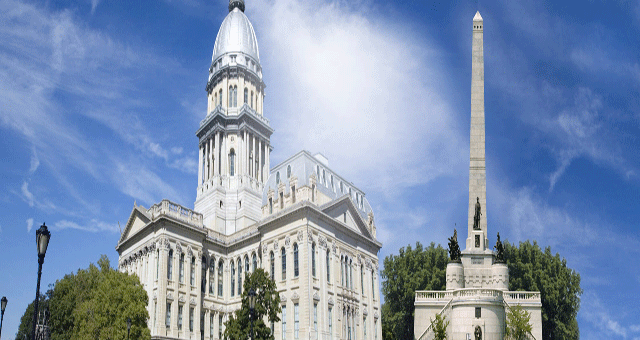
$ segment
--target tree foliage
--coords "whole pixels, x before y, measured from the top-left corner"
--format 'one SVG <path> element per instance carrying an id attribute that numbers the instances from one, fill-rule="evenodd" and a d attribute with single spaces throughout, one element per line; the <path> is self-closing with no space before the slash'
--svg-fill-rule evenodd
<path id="1" fill-rule="evenodd" d="M 530 314 L 520 306 L 516 305 L 508 309 L 506 319 L 505 339 L 516 340 L 524 340 L 528 339 L 528 334 L 532 333 L 532 326 L 530 323 Z"/>
<path id="2" fill-rule="evenodd" d="M 274 339 L 270 327 L 265 324 L 265 319 L 271 322 L 276 322 L 280 321 L 278 314 L 281 314 L 280 299 L 279 294 L 276 289 L 276 284 L 262 268 L 258 268 L 245 279 L 243 286 L 243 291 L 241 297 L 242 304 L 240 309 L 233 314 L 225 324 L 225 330 L 224 335 L 226 339 L 237 340 L 249 339 L 251 324 L 248 293 L 252 288 L 256 292 L 254 320 L 254 339 L 263 340 Z"/>
<path id="3" fill-rule="evenodd" d="M 553 256 L 550 247 L 545 248 L 544 253 L 535 241 L 532 245 L 529 241 L 520 243 L 518 247 L 505 241 L 505 257 L 510 272 L 509 289 L 513 291 L 540 291 L 542 303 L 542 323 L 544 340 L 559 339 L 579 339 L 579 332 L 577 320 L 577 315 L 580 305 L 580 296 L 582 292 L 580 285 L 580 275 L 574 270 L 567 267 L 566 260 L 557 253 Z"/>
<path id="4" fill-rule="evenodd" d="M 385 340 L 398 339 L 414 339 L 414 303 L 416 290 L 444 290 L 446 286 L 446 268 L 449 258 L 446 249 L 431 243 L 429 247 L 424 248 L 418 241 L 414 249 L 409 245 L 400 249 L 398 255 L 389 255 L 384 260 L 384 268 L 381 273 L 382 281 L 382 290 L 385 300 L 382 310 L 382 320 L 383 336 Z"/>
<path id="5" fill-rule="evenodd" d="M 48 304 L 50 312 L 49 326 L 52 340 L 99 339 L 127 339 L 127 318 L 132 318 L 131 339 L 150 339 L 150 333 L 146 323 L 148 316 L 146 308 L 148 301 L 147 293 L 141 285 L 137 276 L 119 272 L 111 267 L 107 257 L 103 254 L 98 262 L 99 268 L 92 264 L 86 269 L 79 269 L 76 274 L 68 274 L 56 282 L 52 289 L 48 293 Z M 32 315 L 33 307 L 28 307 L 19 329 L 28 322 L 24 319 L 27 314 Z M 24 340 L 19 331 L 15 340 Z"/>
<path id="6" fill-rule="evenodd" d="M 448 326 L 450 322 L 446 320 L 446 316 L 442 316 L 439 312 L 437 315 L 436 313 L 435 319 L 432 319 L 431 322 L 432 329 L 434 333 L 434 340 L 445 340 L 447 339 L 447 335 L 446 331 Z"/>
<path id="7" fill-rule="evenodd" d="M 580 287 L 580 275 L 566 266 L 566 260 L 561 258 L 559 254 L 553 255 L 548 246 L 543 252 L 536 243 L 524 242 L 517 246 L 504 241 L 504 257 L 509 269 L 509 289 L 513 291 L 541 291 L 543 340 L 560 339 L 579 339 L 577 317 L 582 291 Z M 401 248 L 398 255 L 390 255 L 385 258 L 382 273 L 382 290 L 385 302 L 382 307 L 382 330 L 384 340 L 399 339 L 414 339 L 414 303 L 416 290 L 444 290 L 446 286 L 445 276 L 448 259 L 447 251 L 440 246 L 431 245 L 425 248 L 417 242 L 415 248 L 409 246 Z"/>
<path id="8" fill-rule="evenodd" d="M 34 302 L 31 302 L 27 307 L 26 311 L 21 318 L 20 324 L 16 336 L 17 340 L 31 339 L 33 328 L 33 322 Z M 45 310 L 49 309 L 49 302 L 51 297 L 52 291 L 50 288 L 45 294 L 40 294 L 39 305 L 39 314 Z"/>

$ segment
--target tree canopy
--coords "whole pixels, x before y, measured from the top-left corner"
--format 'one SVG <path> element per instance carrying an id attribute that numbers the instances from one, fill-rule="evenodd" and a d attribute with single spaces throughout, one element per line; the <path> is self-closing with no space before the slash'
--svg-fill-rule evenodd
<path id="1" fill-rule="evenodd" d="M 560 339 L 579 339 L 577 317 L 582 291 L 580 287 L 580 277 L 577 272 L 567 267 L 566 262 L 559 254 L 553 255 L 549 246 L 543 252 L 536 243 L 523 242 L 516 246 L 504 241 L 504 257 L 509 269 L 509 291 L 541 291 L 543 340 Z M 425 249 L 418 241 L 414 249 L 409 245 L 400 249 L 398 255 L 390 255 L 385 258 L 382 273 L 382 290 L 385 302 L 382 307 L 382 322 L 383 336 L 384 340 L 399 339 L 414 339 L 414 303 L 416 290 L 444 290 L 446 286 L 446 268 L 448 261 L 447 251 L 438 244 L 437 248 L 433 242 Z"/>
<path id="2" fill-rule="evenodd" d="M 518 305 L 512 307 L 507 310 L 506 319 L 505 339 L 514 340 L 527 340 L 529 335 L 532 331 L 532 326 L 530 323 L 530 314 L 520 306 Z"/>
<path id="3" fill-rule="evenodd" d="M 46 295 L 47 300 L 39 306 L 48 305 L 50 312 L 49 326 L 52 340 L 99 339 L 127 339 L 127 318 L 131 318 L 131 339 L 150 339 L 150 333 L 146 323 L 148 316 L 146 308 L 148 301 L 148 297 L 137 276 L 119 272 L 111 267 L 107 256 L 103 254 L 98 262 L 99 268 L 92 264 L 86 269 L 79 269 L 76 274 L 68 274 L 56 282 Z M 26 328 L 32 324 L 33 307 L 31 303 L 22 318 L 16 340 L 23 340 L 25 336 L 21 332 L 24 323 Z"/>
<path id="4" fill-rule="evenodd" d="M 281 311 L 279 294 L 276 289 L 276 284 L 262 268 L 258 268 L 245 279 L 241 299 L 242 303 L 241 308 L 233 314 L 225 324 L 225 329 L 224 336 L 226 339 L 237 340 L 249 339 L 251 324 L 248 293 L 252 289 L 256 292 L 255 303 L 255 312 L 253 317 L 254 323 L 254 339 L 263 340 L 274 339 L 271 328 L 265 324 L 265 318 L 270 322 L 277 322 L 281 320 L 278 316 Z"/>

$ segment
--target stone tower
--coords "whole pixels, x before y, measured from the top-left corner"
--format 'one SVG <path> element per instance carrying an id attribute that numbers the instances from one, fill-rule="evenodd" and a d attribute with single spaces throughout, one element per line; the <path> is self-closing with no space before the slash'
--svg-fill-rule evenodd
<path id="1" fill-rule="evenodd" d="M 485 121 L 484 98 L 484 70 L 483 47 L 483 19 L 478 11 L 473 19 L 472 54 L 471 104 L 470 139 L 469 197 L 468 230 L 468 237 L 466 241 L 466 249 L 472 249 L 483 250 L 487 248 L 486 182 L 485 149 Z M 476 214 L 476 208 L 478 201 L 481 208 L 481 213 L 478 225 L 474 230 L 474 218 Z"/>
<path id="2" fill-rule="evenodd" d="M 206 89 L 208 101 L 208 113 L 196 133 L 199 140 L 199 164 L 197 194 L 195 210 L 203 215 L 203 222 L 206 227 L 226 235 L 231 234 L 257 222 L 261 219 L 262 192 L 269 173 L 270 136 L 273 132 L 268 120 L 263 115 L 263 105 L 265 85 L 263 81 L 256 36 L 252 25 L 244 13 L 244 0 L 231 0 L 229 4 L 229 13 L 223 22 L 216 38 Z"/>

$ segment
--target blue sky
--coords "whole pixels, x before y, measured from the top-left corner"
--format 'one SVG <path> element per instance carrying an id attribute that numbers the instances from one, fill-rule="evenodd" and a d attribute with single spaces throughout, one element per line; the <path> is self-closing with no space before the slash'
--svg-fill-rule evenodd
<path id="1" fill-rule="evenodd" d="M 455 224 L 465 225 L 467 218 L 472 17 L 479 8 L 484 20 L 486 137 L 488 202 L 486 206 L 491 243 L 496 232 L 511 242 L 533 240 L 566 258 L 568 266 L 580 272 L 584 291 L 578 320 L 583 339 L 639 339 L 640 236 L 638 231 L 640 216 L 640 71 L 639 58 L 640 1 L 462 1 L 453 2 L 350 0 L 246 0 L 246 13 L 256 29 L 266 89 L 265 113 L 275 131 L 272 137 L 272 166 L 303 148 L 326 155 L 333 169 L 365 191 L 374 209 L 379 238 L 383 243 L 380 259 L 415 241 L 445 244 Z M 226 0 L 120 1 L 0 1 L 0 294 L 10 299 L 2 328 L 6 338 L 15 335 L 22 313 L 34 295 L 37 266 L 34 231 L 45 221 L 53 233 L 44 266 L 42 288 L 107 253 L 113 264 L 117 263 L 116 242 L 135 202 L 148 207 L 166 197 L 191 208 L 195 199 L 197 160 L 196 129 L 206 110 L 205 87 L 216 33 L 226 13 Z"/>

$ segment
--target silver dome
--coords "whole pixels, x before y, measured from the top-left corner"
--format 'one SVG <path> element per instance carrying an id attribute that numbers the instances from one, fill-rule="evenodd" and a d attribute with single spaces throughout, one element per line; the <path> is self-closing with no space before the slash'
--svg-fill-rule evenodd
<path id="1" fill-rule="evenodd" d="M 217 35 L 213 51 L 212 63 L 222 56 L 229 53 L 241 53 L 255 60 L 259 64 L 259 53 L 257 39 L 252 25 L 246 15 L 240 9 L 236 7 L 227 15 L 223 22 Z"/>

